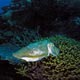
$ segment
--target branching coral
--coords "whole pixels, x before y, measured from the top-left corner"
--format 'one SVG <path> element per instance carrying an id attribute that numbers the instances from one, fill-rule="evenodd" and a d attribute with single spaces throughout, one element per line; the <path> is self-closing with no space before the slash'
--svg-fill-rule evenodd
<path id="1" fill-rule="evenodd" d="M 16 68 L 14 69 L 18 72 L 15 72 L 22 75 L 22 76 L 26 76 L 27 68 L 27 67 L 23 65 L 20 65 L 19 64 L 20 68 Z"/>
<path id="2" fill-rule="evenodd" d="M 34 41 L 40 39 L 40 35 L 39 35 L 38 31 L 33 30 L 29 29 L 26 29 L 21 32 L 15 31 L 12 39 L 11 38 L 11 43 L 16 44 L 16 45 L 21 47 L 26 45 L 29 44 L 29 43 Z"/>
<path id="3" fill-rule="evenodd" d="M 61 79 L 65 80 L 63 79 L 67 80 L 71 79 L 75 79 L 79 80 L 80 76 L 80 67 L 79 69 L 80 65 L 80 42 L 78 42 L 72 39 L 68 38 L 67 38 L 63 36 L 57 35 L 59 36 L 56 36 L 49 38 L 52 42 L 54 42 L 56 46 L 60 48 L 61 52 L 60 50 L 60 54 L 59 56 L 55 58 L 56 57 L 49 56 L 49 57 L 44 59 L 40 62 L 37 62 L 37 63 L 37 67 L 33 70 L 32 71 L 27 73 L 26 76 L 28 73 L 30 77 L 31 75 L 34 79 L 35 80 L 35 79 L 40 80 L 40 79 L 47 80 L 55 80 L 59 79 L 63 80 Z M 34 67 L 36 64 L 36 63 L 32 63 L 35 64 L 31 66 Z M 31 67 L 27 67 L 30 68 L 31 70 Z M 23 65 L 26 66 L 26 65 L 27 64 Z M 29 63 L 28 65 L 30 65 Z"/>

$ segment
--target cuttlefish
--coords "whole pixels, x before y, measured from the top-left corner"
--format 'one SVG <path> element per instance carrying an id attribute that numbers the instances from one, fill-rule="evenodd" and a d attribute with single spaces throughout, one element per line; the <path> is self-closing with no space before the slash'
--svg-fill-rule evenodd
<path id="1" fill-rule="evenodd" d="M 54 45 L 55 44 L 48 40 L 42 40 L 34 43 L 32 43 L 25 47 L 19 50 L 13 54 L 13 56 L 19 59 L 26 60 L 24 61 L 30 62 L 34 62 L 40 60 L 45 57 L 48 57 L 50 54 L 54 56 L 58 56 L 59 52 L 59 49 Z"/>

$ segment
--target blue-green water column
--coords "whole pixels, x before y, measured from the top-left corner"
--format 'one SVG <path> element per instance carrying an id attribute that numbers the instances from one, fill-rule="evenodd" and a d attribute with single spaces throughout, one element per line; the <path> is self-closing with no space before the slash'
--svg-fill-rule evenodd
<path id="1" fill-rule="evenodd" d="M 27 0 L 27 2 L 31 3 L 32 0 Z"/>

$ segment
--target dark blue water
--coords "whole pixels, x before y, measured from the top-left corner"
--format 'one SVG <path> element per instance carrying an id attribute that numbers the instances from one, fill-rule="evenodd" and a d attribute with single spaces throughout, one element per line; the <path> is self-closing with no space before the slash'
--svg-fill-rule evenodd
<path id="1" fill-rule="evenodd" d="M 18 59 L 13 57 L 13 53 L 20 49 L 20 48 L 14 45 L 8 43 L 6 44 L 0 45 L 0 55 L 3 61 L 4 60 L 8 60 L 12 62 L 16 62 L 16 64 L 18 60 L 16 60 Z"/>
<path id="2" fill-rule="evenodd" d="M 1 8 L 4 6 L 5 6 L 9 5 L 11 0 L 0 0 L 0 13 L 2 13 L 3 12 Z"/>

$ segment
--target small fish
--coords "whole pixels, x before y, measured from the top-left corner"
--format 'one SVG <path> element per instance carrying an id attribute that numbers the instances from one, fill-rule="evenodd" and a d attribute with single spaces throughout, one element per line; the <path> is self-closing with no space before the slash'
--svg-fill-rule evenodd
<path id="1" fill-rule="evenodd" d="M 30 62 L 34 62 L 40 60 L 45 57 L 49 56 L 51 53 L 53 56 L 57 56 L 59 54 L 59 50 L 53 43 L 48 40 L 44 40 L 42 41 L 41 41 L 30 44 L 27 46 L 14 53 L 13 56 L 19 59 L 26 60 L 24 61 Z"/>

